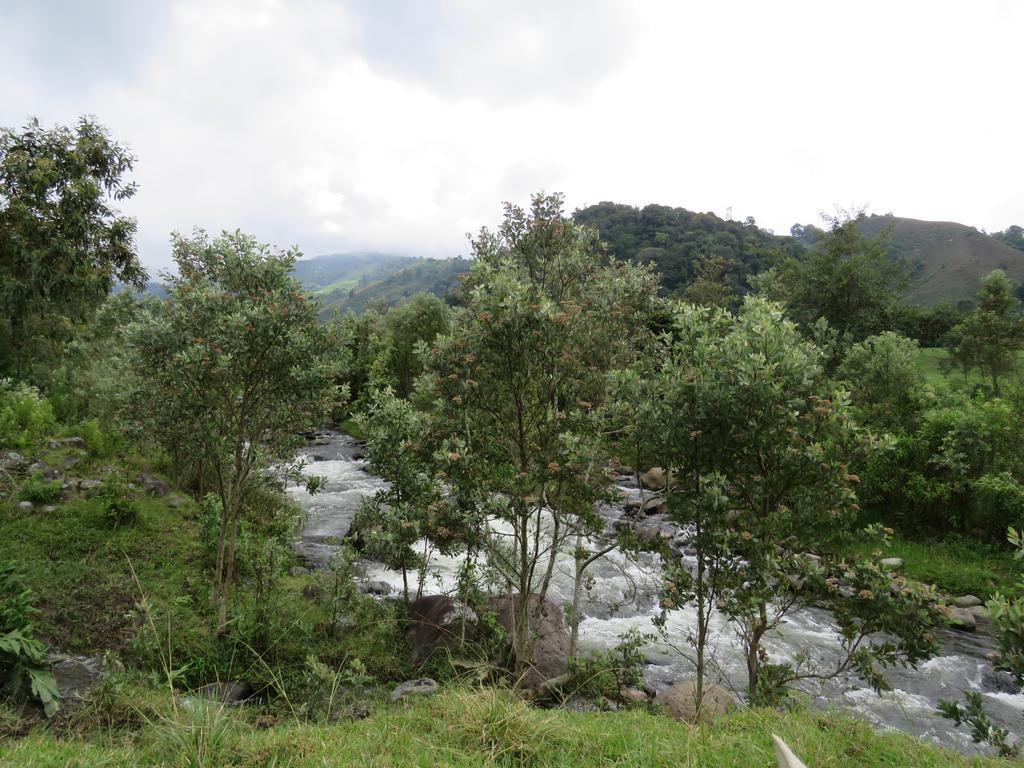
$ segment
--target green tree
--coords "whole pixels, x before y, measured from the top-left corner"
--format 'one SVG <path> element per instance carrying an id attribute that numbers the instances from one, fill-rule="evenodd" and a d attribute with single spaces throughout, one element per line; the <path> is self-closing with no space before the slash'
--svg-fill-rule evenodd
<path id="1" fill-rule="evenodd" d="M 830 231 L 801 258 L 790 256 L 755 281 L 762 292 L 772 299 L 786 305 L 789 315 L 805 329 L 811 329 L 819 318 L 824 318 L 843 340 L 856 341 L 890 328 L 900 292 L 906 283 L 906 266 L 888 255 L 884 234 L 876 238 L 864 237 L 858 228 L 858 218 L 832 219 Z"/>
<path id="2" fill-rule="evenodd" d="M 890 432 L 900 428 L 912 428 L 922 407 L 921 380 L 918 364 L 920 350 L 916 342 L 892 332 L 885 332 L 866 339 L 850 348 L 836 372 L 837 379 L 845 383 L 851 393 L 851 399 L 858 411 L 860 422 L 880 431 Z"/>
<path id="3" fill-rule="evenodd" d="M 318 424 L 338 394 L 331 382 L 335 370 L 326 358 L 332 343 L 324 326 L 317 322 L 318 307 L 290 274 L 297 252 L 276 251 L 237 231 L 212 239 L 198 229 L 191 238 L 173 236 L 173 253 L 180 274 L 168 278 L 168 297 L 136 325 L 130 338 L 138 386 L 135 400 L 140 414 L 152 428 L 152 434 L 172 456 L 188 456 L 204 464 L 221 504 L 212 600 L 217 607 L 217 632 L 227 631 L 229 598 L 234 576 L 240 523 L 250 500 L 263 489 L 265 471 L 271 462 L 288 463 L 302 440 L 299 433 Z"/>
<path id="4" fill-rule="evenodd" d="M 1017 314 L 1019 302 L 1013 293 L 1013 287 L 1003 270 L 994 270 L 985 277 L 978 298 L 978 306 L 952 329 L 950 353 L 953 364 L 962 368 L 966 377 L 975 368 L 991 382 L 993 394 L 1000 396 L 1002 380 L 1016 370 L 1018 353 L 1024 344 L 1024 328 Z"/>
<path id="5" fill-rule="evenodd" d="M 596 415 L 606 401 L 608 372 L 629 363 L 648 335 L 643 323 L 657 287 L 649 269 L 608 261 L 595 231 L 564 217 L 561 196 L 536 195 L 528 210 L 506 204 L 504 222 L 497 231 L 483 230 L 473 244 L 475 259 L 462 294 L 464 306 L 456 313 L 451 333 L 436 340 L 431 352 L 429 389 L 419 394 L 435 403 L 442 472 L 464 507 L 477 509 L 478 540 L 486 547 L 489 564 L 516 599 L 512 646 L 517 672 L 530 666 L 533 643 L 529 605 L 531 593 L 545 598 L 559 550 L 577 531 L 594 532 L 604 528 L 594 503 L 609 496 L 612 481 L 607 471 L 601 420 Z"/>
<path id="6" fill-rule="evenodd" d="M 927 596 L 896 597 L 888 593 L 888 577 L 867 565 L 857 569 L 858 588 L 871 593 L 856 606 L 838 612 L 845 654 L 834 669 L 824 671 L 802 660 L 796 665 L 770 663 L 763 641 L 793 609 L 827 596 L 828 559 L 852 533 L 856 520 L 856 478 L 849 466 L 861 449 L 861 438 L 842 393 L 833 394 L 824 375 L 822 351 L 801 337 L 794 323 L 785 320 L 779 307 L 759 298 L 748 298 L 737 315 L 684 305 L 677 314 L 672 340 L 661 356 L 661 370 L 641 381 L 626 379 L 628 398 L 636 404 L 636 432 L 645 435 L 670 480 L 668 496 L 670 518 L 690 532 L 698 560 L 695 573 L 677 563 L 668 567 L 662 605 L 668 611 L 694 601 L 699 609 L 693 645 L 699 680 L 703 681 L 710 616 L 716 606 L 734 622 L 747 662 L 748 693 L 752 700 L 772 700 L 794 680 L 833 675 L 853 666 L 876 685 L 883 682 L 873 671 L 872 661 L 916 660 L 930 648 L 923 636 L 922 610 L 927 615 Z M 882 629 L 900 638 L 899 644 L 870 645 L 865 638 Z M 804 556 L 809 550 L 820 554 L 822 563 Z"/>
<path id="7" fill-rule="evenodd" d="M 0 368 L 22 373 L 29 360 L 40 351 L 38 341 L 59 341 L 71 323 L 86 318 L 118 281 L 142 287 L 147 277 L 137 258 L 133 242 L 136 226 L 134 219 L 122 215 L 114 205 L 135 195 L 136 185 L 126 180 L 135 160 L 126 149 L 111 140 L 106 130 L 89 118 L 81 118 L 74 128 L 43 129 L 35 118 L 20 131 L 0 128 Z"/>
<path id="8" fill-rule="evenodd" d="M 418 351 L 420 344 L 429 344 L 435 337 L 448 331 L 450 322 L 450 307 L 432 293 L 417 293 L 401 304 L 388 310 L 383 317 L 380 347 L 372 368 L 375 375 L 373 383 L 376 387 L 391 386 L 399 397 L 407 398 L 411 393 L 415 378 L 423 372 L 423 365 Z"/>

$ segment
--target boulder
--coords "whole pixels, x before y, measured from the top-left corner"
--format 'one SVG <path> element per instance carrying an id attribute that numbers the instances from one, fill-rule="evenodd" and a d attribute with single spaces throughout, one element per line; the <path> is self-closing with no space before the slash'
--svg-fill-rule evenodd
<path id="1" fill-rule="evenodd" d="M 51 439 L 48 444 L 50 449 L 70 448 L 81 449 L 86 449 L 86 441 L 81 437 L 66 437 L 66 438 Z"/>
<path id="2" fill-rule="evenodd" d="M 212 699 L 224 704 L 233 705 L 239 705 L 245 702 L 253 696 L 254 692 L 253 688 L 249 683 L 241 681 L 223 681 L 205 685 L 196 690 L 195 694 L 201 697 Z"/>
<path id="3" fill-rule="evenodd" d="M 440 648 L 457 651 L 465 640 L 475 638 L 478 621 L 476 613 L 469 607 L 447 596 L 441 595 L 433 595 L 420 598 L 413 602 L 409 610 L 409 626 L 406 632 L 409 643 L 413 650 L 413 658 L 416 663 L 424 661 Z"/>
<path id="4" fill-rule="evenodd" d="M 389 596 L 393 591 L 391 586 L 388 582 L 381 580 L 369 580 L 364 582 L 359 582 L 358 587 L 359 591 L 364 594 L 379 596 Z M 474 623 L 475 621 L 475 613 L 474 615 Z"/>
<path id="5" fill-rule="evenodd" d="M 162 497 L 167 496 L 170 492 L 170 488 L 167 483 L 154 476 L 144 473 L 139 473 L 135 479 L 136 484 L 143 488 L 149 494 Z"/>
<path id="6" fill-rule="evenodd" d="M 118 665 L 108 661 L 104 656 L 52 656 L 51 661 L 51 670 L 61 697 L 67 704 L 81 700 L 87 692 L 97 685 L 106 674 L 115 670 Z"/>
<path id="7" fill-rule="evenodd" d="M 660 491 L 665 489 L 667 485 L 667 478 L 664 469 L 660 467 L 652 467 L 641 475 L 640 480 L 641 485 L 645 490 Z"/>
<path id="8" fill-rule="evenodd" d="M 78 489 L 83 492 L 89 493 L 98 489 L 102 485 L 102 481 L 98 479 L 83 479 L 78 482 Z"/>
<path id="9" fill-rule="evenodd" d="M 697 709 L 695 697 L 696 681 L 688 680 L 676 684 L 658 693 L 655 702 L 663 707 L 666 713 L 675 719 L 689 723 L 707 723 L 719 716 L 725 714 L 737 706 L 736 698 L 728 691 L 719 685 L 706 685 L 704 691 L 699 712 Z"/>
<path id="10" fill-rule="evenodd" d="M 437 682 L 429 678 L 422 678 L 402 683 L 395 688 L 389 696 L 391 703 L 396 703 L 402 699 L 410 696 L 431 695 L 437 692 L 439 689 Z"/>
<path id="11" fill-rule="evenodd" d="M 950 604 L 955 607 L 968 609 L 983 605 L 983 601 L 979 598 L 971 594 L 954 597 L 950 600 Z"/>
<path id="12" fill-rule="evenodd" d="M 3 454 L 0 454 L 0 468 L 14 468 L 22 466 L 29 461 L 22 455 L 14 451 L 9 451 Z"/>
<path id="13" fill-rule="evenodd" d="M 946 608 L 950 626 L 965 631 L 975 631 L 977 627 L 977 622 L 971 610 L 963 608 L 951 607 Z"/>
<path id="14" fill-rule="evenodd" d="M 894 557 L 890 558 L 884 558 L 879 561 L 879 566 L 886 569 L 893 570 L 897 570 L 902 568 L 904 563 L 903 559 Z"/>
<path id="15" fill-rule="evenodd" d="M 32 512 L 34 508 L 33 502 L 27 500 L 23 500 L 18 502 L 16 506 L 18 511 L 24 513 Z"/>
<path id="16" fill-rule="evenodd" d="M 530 628 L 534 638 L 532 661 L 518 683 L 524 689 L 537 688 L 546 682 L 567 675 L 569 667 L 568 662 L 570 643 L 570 634 L 566 626 L 562 609 L 546 598 L 542 603 L 538 595 L 531 594 L 527 603 L 530 614 Z M 510 646 L 515 613 L 519 608 L 519 597 L 516 593 L 492 598 L 488 601 L 488 608 L 496 614 L 497 620 L 510 636 L 508 642 Z"/>
<path id="17" fill-rule="evenodd" d="M 304 566 L 293 566 L 289 569 L 289 573 L 292 577 L 299 576 L 307 575 L 310 573 L 310 569 Z"/>

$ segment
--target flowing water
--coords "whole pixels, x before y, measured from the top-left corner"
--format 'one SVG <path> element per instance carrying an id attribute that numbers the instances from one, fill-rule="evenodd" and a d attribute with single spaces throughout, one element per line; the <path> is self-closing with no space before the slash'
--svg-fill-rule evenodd
<path id="1" fill-rule="evenodd" d="M 848 709 L 880 728 L 895 728 L 964 752 L 975 751 L 968 732 L 936 714 L 938 699 L 960 699 L 963 690 L 981 691 L 987 708 L 994 720 L 1014 733 L 1024 733 L 1024 696 L 1000 673 L 995 672 L 989 659 L 995 645 L 987 635 L 942 630 L 940 655 L 914 669 L 893 668 L 885 673 L 893 689 L 879 696 L 850 675 L 805 690 L 815 704 Z M 367 472 L 358 441 L 342 434 L 322 433 L 306 450 L 307 474 L 323 476 L 327 481 L 324 490 L 312 497 L 299 486 L 290 490 L 308 516 L 296 546 L 299 555 L 315 566 L 325 566 L 345 534 L 362 499 L 385 485 L 383 481 Z M 623 633 L 632 628 L 648 634 L 654 631 L 650 619 L 657 614 L 656 598 L 659 569 L 658 556 L 646 555 L 634 560 L 616 551 L 587 570 L 594 580 L 583 604 L 584 619 L 580 628 L 580 651 L 585 652 L 613 647 Z M 834 622 L 827 610 L 808 609 L 793 613 L 779 630 L 764 641 L 772 660 L 792 660 L 797 653 L 808 652 L 823 663 L 835 658 L 838 647 Z M 692 609 L 673 612 L 667 624 L 667 643 L 651 642 L 646 651 L 645 680 L 658 689 L 692 676 L 690 665 L 671 646 L 686 649 L 687 632 L 696 622 Z M 716 616 L 716 647 L 713 655 L 726 681 L 741 687 L 744 667 L 729 628 Z M 429 594 L 451 590 L 459 562 L 458 558 L 433 557 L 424 593 Z M 564 605 L 571 601 L 573 562 L 569 552 L 558 560 L 548 597 Z M 368 559 L 359 564 L 363 579 L 387 582 L 395 592 L 401 591 L 402 575 Z M 604 509 L 609 525 L 621 515 L 621 508 Z M 636 494 L 636 489 L 623 485 L 623 495 Z"/>

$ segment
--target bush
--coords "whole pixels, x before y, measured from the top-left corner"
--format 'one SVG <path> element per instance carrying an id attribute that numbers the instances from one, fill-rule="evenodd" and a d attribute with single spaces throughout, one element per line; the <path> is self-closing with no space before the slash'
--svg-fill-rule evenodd
<path id="1" fill-rule="evenodd" d="M 55 426 L 55 417 L 50 403 L 36 388 L 23 384 L 16 384 L 7 378 L 0 381 L 0 444 L 24 447 L 37 443 L 49 435 Z"/>
<path id="2" fill-rule="evenodd" d="M 643 674 L 642 667 L 645 659 L 642 649 L 649 638 L 635 630 L 631 630 L 620 636 L 620 642 L 613 648 L 584 657 L 579 657 L 573 660 L 571 667 L 574 677 L 575 693 L 598 701 L 603 698 L 618 701 L 622 698 L 621 691 L 626 688 L 636 688 L 643 684 Z"/>
<path id="3" fill-rule="evenodd" d="M 43 643 L 34 638 L 34 617 L 37 611 L 34 606 L 34 593 L 27 588 L 11 563 L 0 560 L 0 680 L 1 690 L 10 698 L 16 700 L 32 697 L 40 702 L 49 717 L 57 710 L 59 697 L 55 681 L 47 664 L 46 649 Z"/>
<path id="4" fill-rule="evenodd" d="M 111 474 L 102 483 L 95 496 L 100 503 L 104 518 L 111 528 L 127 525 L 132 525 L 138 520 L 138 508 L 131 496 L 130 490 L 123 478 L 115 474 Z"/>
<path id="5" fill-rule="evenodd" d="M 24 481 L 18 492 L 18 496 L 20 500 L 41 504 L 49 504 L 60 500 L 62 492 L 62 483 L 58 480 L 45 480 L 41 473 L 35 473 Z"/>
<path id="6" fill-rule="evenodd" d="M 90 419 L 78 423 L 69 433 L 83 438 L 90 453 L 95 456 L 103 458 L 112 455 L 118 447 L 118 440 L 115 435 L 102 429 L 97 419 Z"/>

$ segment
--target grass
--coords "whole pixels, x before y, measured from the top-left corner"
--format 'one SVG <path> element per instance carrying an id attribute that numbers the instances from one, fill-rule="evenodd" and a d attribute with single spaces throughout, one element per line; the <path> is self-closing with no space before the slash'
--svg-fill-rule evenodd
<path id="1" fill-rule="evenodd" d="M 938 389 L 952 385 L 963 385 L 988 384 L 989 382 L 983 378 L 978 370 L 972 370 L 969 376 L 965 378 L 961 370 L 944 370 L 944 366 L 948 364 L 949 358 L 949 352 L 943 348 L 921 348 L 918 364 L 918 368 L 923 377 L 924 382 Z M 1018 354 L 1019 362 L 1017 375 L 1010 378 L 1019 383 L 1021 375 L 1024 371 L 1024 352 Z"/>
<path id="2" fill-rule="evenodd" d="M 867 724 L 837 713 L 801 711 L 784 713 L 759 709 L 743 709 L 708 726 L 690 727 L 647 712 L 587 713 L 536 709 L 502 690 L 477 690 L 445 689 L 435 698 L 383 709 L 368 719 L 334 725 L 288 724 L 262 729 L 238 715 L 214 717 L 202 743 L 203 766 L 287 766 L 294 768 L 321 766 L 525 766 L 536 768 L 563 766 L 658 766 L 716 768 L 776 768 L 770 737 L 779 734 L 808 765 L 817 768 L 875 767 L 955 768 L 1012 765 L 993 758 L 968 758 L 927 745 L 905 734 L 873 732 Z M 196 740 L 185 735 L 168 736 L 166 724 L 153 724 L 132 735 L 107 735 L 104 740 L 59 739 L 41 729 L 7 745 L 0 759 L 0 765 L 24 768 L 51 766 L 178 766 L 197 753 Z M 182 728 L 195 724 L 183 715 Z"/>
<path id="3" fill-rule="evenodd" d="M 996 589 L 1005 590 L 1017 582 L 1020 576 L 1020 569 L 1011 552 L 966 538 L 950 537 L 943 541 L 914 541 L 895 535 L 881 551 L 881 557 L 898 557 L 904 560 L 903 573 L 909 578 L 938 587 L 942 591 L 955 595 L 972 594 L 986 600 Z M 854 549 L 856 554 L 869 555 L 876 549 L 872 543 L 866 543 Z"/>

